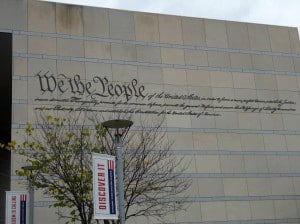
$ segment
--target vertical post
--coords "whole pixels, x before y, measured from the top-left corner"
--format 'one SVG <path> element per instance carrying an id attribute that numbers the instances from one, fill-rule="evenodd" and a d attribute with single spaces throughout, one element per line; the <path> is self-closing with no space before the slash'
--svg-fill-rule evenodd
<path id="1" fill-rule="evenodd" d="M 32 184 L 31 180 L 29 180 L 29 224 L 34 224 L 34 219 L 33 221 L 34 217 L 34 186 Z"/>
<path id="2" fill-rule="evenodd" d="M 124 137 L 127 133 L 130 128 L 133 124 L 133 122 L 129 120 L 122 120 L 118 119 L 120 120 L 110 120 L 102 123 L 102 125 L 108 132 L 115 145 L 116 157 L 117 162 L 116 163 L 117 169 L 116 167 L 117 175 L 117 184 L 119 211 L 119 223 L 121 224 L 125 224 L 125 205 L 124 178 L 124 155 L 122 147 L 122 142 Z M 108 131 L 111 130 L 109 129 L 114 130 L 114 136 L 113 138 L 112 132 Z"/>
<path id="3" fill-rule="evenodd" d="M 25 166 L 21 168 L 25 171 L 27 171 L 31 174 L 30 175 L 28 179 L 28 183 L 29 199 L 29 224 L 34 224 L 34 186 L 31 179 L 33 174 L 32 172 L 36 169 L 36 167 L 31 165 L 32 166 L 28 165 L 30 166 Z"/>
<path id="4" fill-rule="evenodd" d="M 123 165 L 124 157 L 123 159 L 122 141 L 122 137 L 120 134 L 116 134 L 115 137 L 115 145 L 117 164 L 117 180 L 118 180 L 117 184 L 118 192 L 119 212 L 119 216 L 120 224 L 125 224 L 125 217 L 124 198 L 124 182 L 123 169 Z"/>

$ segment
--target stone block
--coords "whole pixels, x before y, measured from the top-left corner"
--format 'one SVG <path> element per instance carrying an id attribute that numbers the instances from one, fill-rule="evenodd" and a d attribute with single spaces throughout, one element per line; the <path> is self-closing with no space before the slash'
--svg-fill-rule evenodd
<path id="1" fill-rule="evenodd" d="M 134 13 L 132 12 L 117 10 L 113 9 L 109 9 L 108 11 L 109 15 L 109 30 L 110 36 L 112 39 L 125 40 L 135 40 L 134 19 Z"/>
<path id="2" fill-rule="evenodd" d="M 255 24 L 247 24 L 248 28 L 249 38 L 251 50 L 264 51 L 271 51 L 271 47 L 268 29 L 268 27 L 267 25 Z"/>
<path id="3" fill-rule="evenodd" d="M 208 47 L 223 48 L 228 48 L 226 25 L 225 21 L 212 20 L 210 19 L 206 19 L 204 20 L 206 35 L 206 43 Z"/>
<path id="4" fill-rule="evenodd" d="M 254 74 L 250 73 L 244 73 L 236 72 L 232 72 L 233 84 L 234 88 L 240 88 L 255 89 L 255 85 Z"/>
<path id="5" fill-rule="evenodd" d="M 92 41 L 85 41 L 84 44 L 85 50 L 85 57 L 87 58 L 106 59 L 111 59 L 111 43 Z"/>
<path id="6" fill-rule="evenodd" d="M 56 4 L 56 32 L 62 34 L 77 35 L 82 36 L 83 34 L 83 19 L 82 14 L 83 16 L 82 9 L 83 7 L 79 6 L 62 4 Z"/>
<path id="7" fill-rule="evenodd" d="M 247 183 L 245 178 L 224 178 L 223 181 L 224 188 L 224 192 L 225 196 L 229 196 L 227 197 L 234 196 L 248 196 Z"/>
<path id="8" fill-rule="evenodd" d="M 229 68 L 230 66 L 230 61 L 229 54 L 226 52 L 219 52 L 213 51 L 209 51 L 207 52 L 208 56 L 208 63 L 210 67 L 223 68 Z"/>
<path id="9" fill-rule="evenodd" d="M 188 65 L 206 66 L 208 66 L 207 54 L 206 51 L 194 50 L 186 49 L 184 50 L 185 58 L 185 64 Z"/>
<path id="10" fill-rule="evenodd" d="M 162 63 L 167 64 L 176 64 L 183 65 L 185 64 L 184 55 L 184 51 L 183 49 L 171 48 L 161 48 L 161 53 Z"/>
<path id="11" fill-rule="evenodd" d="M 112 43 L 111 46 L 111 56 L 113 60 L 130 61 L 137 61 L 137 54 L 136 47 L 135 45 L 127 44 L 118 44 Z"/>
<path id="12" fill-rule="evenodd" d="M 278 52 L 291 53 L 291 46 L 289 34 L 289 29 L 288 27 L 274 26 L 268 26 L 268 29 L 270 38 L 271 48 L 273 52 Z"/>
<path id="13" fill-rule="evenodd" d="M 165 43 L 182 44 L 183 42 L 182 37 L 182 33 L 181 18 L 176 16 L 162 15 L 158 15 L 159 29 L 159 33 L 160 41 L 161 43 Z"/>
<path id="14" fill-rule="evenodd" d="M 80 57 L 84 57 L 85 52 L 84 51 L 84 43 L 82 40 L 68 39 L 57 39 L 57 55 L 62 56 Z"/>
<path id="15" fill-rule="evenodd" d="M 109 36 L 109 23 L 108 10 L 106 9 L 90 7 L 83 7 L 83 25 L 84 35 L 86 36 L 93 37 L 108 38 Z"/>
<path id="16" fill-rule="evenodd" d="M 162 69 L 163 75 L 163 80 L 165 84 L 174 85 L 186 85 L 186 75 L 185 70 L 181 69 L 165 68 Z"/>
<path id="17" fill-rule="evenodd" d="M 226 221 L 227 219 L 226 207 L 226 203 L 224 202 L 202 202 L 201 204 L 202 220 L 205 221 Z"/>
<path id="18" fill-rule="evenodd" d="M 210 73 L 209 71 L 201 70 L 186 70 L 187 78 L 187 82 L 189 86 L 210 86 Z"/>
<path id="19" fill-rule="evenodd" d="M 204 20 L 202 19 L 196 18 L 192 18 L 184 17 L 181 19 L 182 27 L 183 43 L 187 45 L 191 45 L 206 46 L 205 33 L 205 29 Z"/>
<path id="20" fill-rule="evenodd" d="M 155 63 L 159 64 L 162 62 L 161 59 L 161 51 L 159 47 L 145 46 L 138 45 L 136 46 L 137 56 L 137 60 L 138 62 Z"/>
<path id="21" fill-rule="evenodd" d="M 226 22 L 228 43 L 228 47 L 232 49 L 250 49 L 250 45 L 247 27 L 247 24 L 238 22 L 233 22 L 229 21 L 231 22 Z"/>
<path id="22" fill-rule="evenodd" d="M 159 42 L 159 35 L 158 20 L 157 15 L 153 14 L 147 14 L 143 13 L 135 12 L 134 16 L 135 26 L 136 39 L 137 41 L 154 42 Z"/>

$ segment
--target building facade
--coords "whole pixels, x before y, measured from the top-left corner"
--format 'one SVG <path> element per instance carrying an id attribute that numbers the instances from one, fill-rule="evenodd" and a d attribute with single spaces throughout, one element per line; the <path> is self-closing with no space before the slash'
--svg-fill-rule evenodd
<path id="1" fill-rule="evenodd" d="M 231 223 L 300 223 L 300 62 L 300 46 L 298 32 L 296 28 L 154 14 L 42 2 L 35 0 L 0 0 L 0 15 L 1 101 L 1 142 L 20 138 L 19 134 L 26 126 L 26 122 L 35 122 L 35 111 L 42 108 L 54 113 L 64 110 L 107 114 L 132 113 L 137 121 L 144 118 L 164 116 L 168 141 L 173 142 L 172 149 L 176 154 L 183 155 L 190 165 L 184 176 L 193 180 L 186 202 L 190 205 L 187 210 L 176 212 L 166 217 L 168 223 L 196 224 Z M 24 184 L 20 184 L 20 178 L 14 172 L 24 165 L 24 158 L 2 151 L 0 160 L 1 214 L 0 223 L 4 223 L 4 191 L 9 190 L 26 190 Z M 47 207 L 53 202 L 37 192 L 35 203 L 35 223 L 60 223 L 56 216 L 57 209 Z M 151 217 L 130 220 L 125 223 L 156 223 Z M 87 106 L 83 101 L 90 102 Z"/>

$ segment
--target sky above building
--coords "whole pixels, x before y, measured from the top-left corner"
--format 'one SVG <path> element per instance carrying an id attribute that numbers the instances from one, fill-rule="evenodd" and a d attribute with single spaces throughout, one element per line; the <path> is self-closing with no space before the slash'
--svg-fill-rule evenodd
<path id="1" fill-rule="evenodd" d="M 195 17 L 236 21 L 265 24 L 297 27 L 300 31 L 300 0 L 42 0 L 40 1 L 58 2 L 70 4 L 81 5 L 128 10 L 166 14 Z"/>

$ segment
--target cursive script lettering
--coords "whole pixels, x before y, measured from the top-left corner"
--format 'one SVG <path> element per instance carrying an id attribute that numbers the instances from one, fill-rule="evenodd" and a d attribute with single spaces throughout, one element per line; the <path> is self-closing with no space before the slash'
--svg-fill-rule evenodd
<path id="1" fill-rule="evenodd" d="M 44 72 L 40 71 L 35 75 L 39 78 L 40 89 L 42 93 L 48 92 L 52 93 L 57 90 L 62 96 L 68 91 L 75 96 L 81 96 L 87 94 L 91 99 L 95 99 L 98 97 L 113 97 L 117 98 L 122 97 L 129 101 L 132 97 L 139 98 L 139 97 L 144 98 L 146 97 L 145 89 L 144 85 L 139 84 L 137 80 L 133 79 L 130 83 L 124 83 L 122 84 L 111 82 L 105 77 L 94 76 L 92 81 L 83 81 L 80 76 L 81 75 L 76 74 L 73 78 L 68 78 L 65 74 L 60 74 L 56 76 L 48 71 Z"/>

